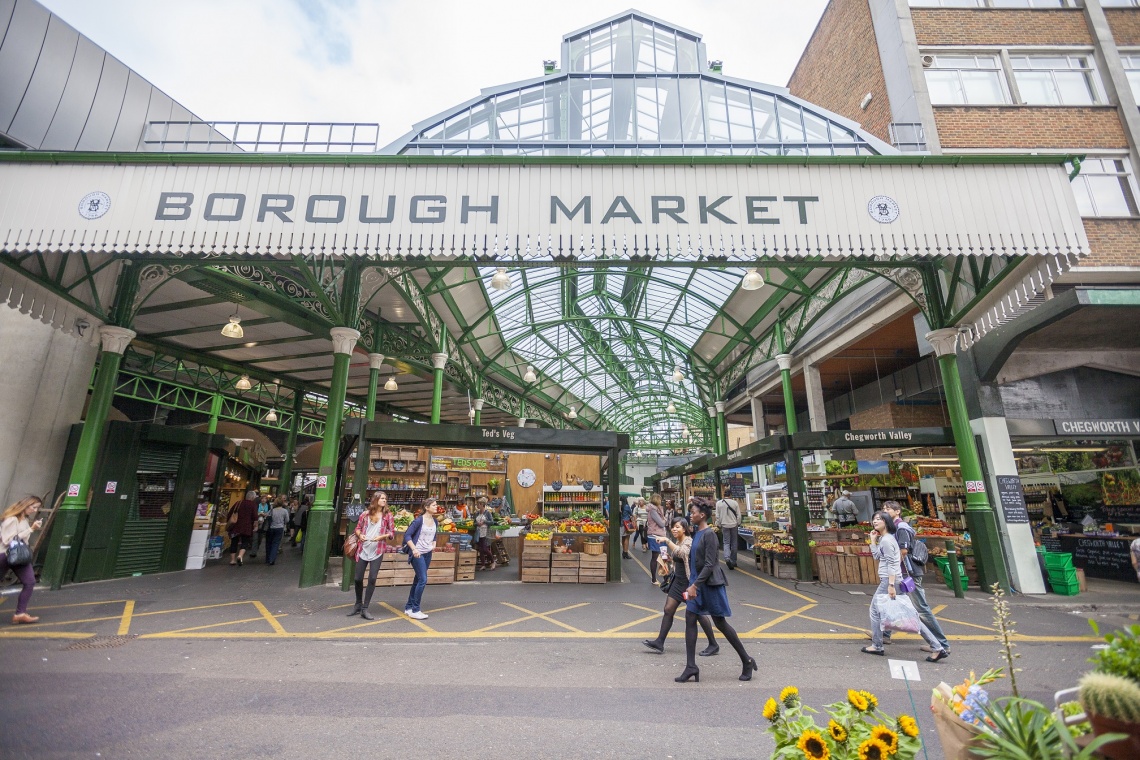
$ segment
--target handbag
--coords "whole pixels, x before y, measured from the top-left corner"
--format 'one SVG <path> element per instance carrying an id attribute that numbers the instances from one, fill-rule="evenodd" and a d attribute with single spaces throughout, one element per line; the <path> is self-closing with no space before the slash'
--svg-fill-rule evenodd
<path id="1" fill-rule="evenodd" d="M 227 526 L 232 527 L 236 525 L 238 521 L 239 517 L 239 510 L 236 504 L 232 509 L 229 515 L 227 522 Z"/>
<path id="2" fill-rule="evenodd" d="M 664 593 L 668 594 L 669 589 L 672 583 L 674 575 L 674 572 L 671 572 L 660 578 L 660 590 Z"/>
<path id="3" fill-rule="evenodd" d="M 354 531 L 348 534 L 343 544 L 343 555 L 352 560 L 357 561 L 360 545 L 359 539 Z"/>
<path id="4" fill-rule="evenodd" d="M 628 533 L 632 533 L 636 532 L 636 525 L 633 519 L 624 519 L 622 522 L 622 526 Z"/>
<path id="5" fill-rule="evenodd" d="M 916 584 L 913 577 L 909 576 L 904 576 L 899 580 L 898 591 L 905 594 L 909 594 L 914 592 L 916 588 Z"/>
<path id="6" fill-rule="evenodd" d="M 26 541 L 18 537 L 14 537 L 9 543 L 7 549 L 7 562 L 10 568 L 17 568 L 25 566 L 32 562 L 32 552 Z"/>

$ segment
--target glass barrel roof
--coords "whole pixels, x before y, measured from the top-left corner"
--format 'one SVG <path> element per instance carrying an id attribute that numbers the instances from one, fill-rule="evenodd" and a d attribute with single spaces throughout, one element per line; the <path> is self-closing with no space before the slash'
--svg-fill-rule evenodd
<path id="1" fill-rule="evenodd" d="M 847 120 L 791 96 L 782 88 L 726 77 L 704 64 L 705 47 L 698 36 L 633 11 L 585 30 L 564 36 L 561 72 L 485 91 L 481 97 L 424 122 L 384 152 L 417 155 L 566 155 L 595 156 L 666 155 L 863 155 L 894 151 Z"/>

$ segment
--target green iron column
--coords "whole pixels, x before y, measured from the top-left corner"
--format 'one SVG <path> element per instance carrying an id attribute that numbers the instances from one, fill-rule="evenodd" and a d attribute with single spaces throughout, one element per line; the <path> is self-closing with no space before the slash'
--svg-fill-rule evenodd
<path id="1" fill-rule="evenodd" d="M 475 413 L 473 424 L 477 426 L 481 425 L 481 413 L 484 403 L 484 398 L 477 398 L 473 400 L 473 405 Z"/>
<path id="2" fill-rule="evenodd" d="M 334 362 L 328 397 L 328 404 L 315 499 L 309 514 L 300 582 L 301 588 L 324 584 L 329 554 L 331 534 L 334 528 L 336 470 L 338 459 L 350 358 L 361 332 L 351 328 L 335 327 L 330 330 L 334 353 Z"/>
<path id="3" fill-rule="evenodd" d="M 705 408 L 710 418 L 711 434 L 711 441 L 714 454 L 718 455 L 722 454 L 720 437 L 719 432 L 719 428 L 716 417 L 716 409 L 715 405 L 711 405 Z"/>
<path id="4" fill-rule="evenodd" d="M 288 496 L 293 475 L 292 471 L 296 450 L 296 444 L 303 410 L 304 392 L 300 390 L 295 390 L 292 418 L 287 436 L 280 478 L 280 494 Z"/>
<path id="5" fill-rule="evenodd" d="M 431 354 L 434 371 L 433 393 L 431 415 L 431 424 L 440 424 L 440 419 L 444 371 L 448 358 L 448 354 L 440 352 Z"/>
<path id="6" fill-rule="evenodd" d="M 965 485 L 967 505 L 965 512 L 967 527 L 971 535 L 973 551 L 982 588 L 988 590 L 995 582 L 1008 592 L 1009 582 L 1001 547 L 1001 542 L 995 515 L 986 491 L 985 480 L 970 424 L 957 362 L 958 331 L 954 328 L 942 328 L 926 334 L 937 355 L 963 481 Z"/>
<path id="7" fill-rule="evenodd" d="M 811 565 L 811 558 L 807 526 L 809 519 L 803 478 L 802 461 L 799 450 L 788 451 L 786 456 L 787 480 L 794 541 L 796 549 L 797 579 L 810 582 L 814 577 Z M 789 436 L 794 435 L 797 431 L 795 410 L 791 384 L 791 373 L 792 355 L 782 352 L 775 357 L 780 370 L 786 417 L 786 431 Z M 782 329 L 777 331 L 777 335 L 782 336 Z M 783 341 L 781 336 L 779 344 L 782 348 Z"/>
<path id="8" fill-rule="evenodd" d="M 216 433 L 218 421 L 223 408 L 224 397 L 220 393 L 216 393 L 212 398 L 211 403 L 210 415 L 208 425 L 207 432 L 212 435 Z"/>
<path id="9" fill-rule="evenodd" d="M 717 422 L 718 435 L 720 442 L 720 455 L 728 454 L 727 422 L 725 412 L 727 404 L 723 401 L 716 401 L 715 406 L 717 414 L 716 422 Z"/>
<path id="10" fill-rule="evenodd" d="M 70 580 L 73 574 L 88 516 L 88 499 L 96 461 L 102 443 L 105 424 L 112 402 L 122 356 L 136 333 L 129 329 L 113 326 L 102 326 L 99 330 L 101 341 L 101 352 L 95 381 L 79 441 L 68 480 L 67 495 L 62 502 L 50 535 L 41 577 L 55 588 Z"/>

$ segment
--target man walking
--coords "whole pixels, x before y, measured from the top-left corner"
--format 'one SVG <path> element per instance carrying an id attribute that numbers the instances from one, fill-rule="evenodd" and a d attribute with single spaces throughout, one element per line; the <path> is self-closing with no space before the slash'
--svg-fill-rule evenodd
<path id="1" fill-rule="evenodd" d="M 883 504 L 883 508 L 896 523 L 895 537 L 899 546 L 902 564 L 906 573 L 911 576 L 915 583 L 915 590 L 908 595 L 922 621 L 941 645 L 946 654 L 950 654 L 950 646 L 926 599 L 923 584 L 926 559 L 925 544 L 918 541 L 915 531 L 909 524 L 901 519 L 901 505 L 894 501 L 888 501 Z M 920 648 L 924 651 L 932 651 L 930 646 L 925 644 Z"/>
<path id="2" fill-rule="evenodd" d="M 734 569 L 737 565 L 739 527 L 740 523 L 740 508 L 738 503 L 735 499 L 727 498 L 721 498 L 716 503 L 715 507 L 717 524 L 720 528 L 723 545 L 723 551 L 726 563 L 729 569 Z"/>

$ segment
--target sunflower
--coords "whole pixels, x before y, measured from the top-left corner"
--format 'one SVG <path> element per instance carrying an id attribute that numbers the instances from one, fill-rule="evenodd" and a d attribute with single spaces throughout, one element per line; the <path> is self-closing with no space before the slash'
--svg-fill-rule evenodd
<path id="1" fill-rule="evenodd" d="M 875 709 L 878 707 L 878 703 L 877 699 L 873 694 L 868 691 L 864 690 L 860 690 L 860 694 L 867 700 L 871 709 Z"/>
<path id="2" fill-rule="evenodd" d="M 884 725 L 880 725 L 873 728 L 871 732 L 870 738 L 878 740 L 885 744 L 890 754 L 895 754 L 898 749 L 898 736 L 896 732 L 892 731 Z"/>
<path id="3" fill-rule="evenodd" d="M 880 739 L 870 738 L 860 744 L 858 750 L 858 756 L 859 760 L 887 760 L 890 753 L 888 747 Z"/>
<path id="4" fill-rule="evenodd" d="M 849 701 L 855 709 L 861 712 L 865 712 L 869 707 L 869 703 L 863 692 L 853 690 L 849 690 L 847 696 Z"/>
<path id="5" fill-rule="evenodd" d="M 775 699 L 769 698 L 765 704 L 763 711 L 763 717 L 768 720 L 774 722 L 778 716 L 779 708 L 778 704 Z"/>
<path id="6" fill-rule="evenodd" d="M 839 743 L 845 742 L 848 737 L 847 729 L 842 725 L 833 720 L 829 720 L 828 729 L 833 740 Z"/>
<path id="7" fill-rule="evenodd" d="M 902 733 L 909 737 L 914 738 L 918 737 L 919 733 L 919 729 L 914 718 L 904 714 L 899 716 L 897 723 L 899 728 Z"/>
<path id="8" fill-rule="evenodd" d="M 779 697 L 779 701 L 789 708 L 793 706 L 800 696 L 797 688 L 793 686 L 788 686 L 782 690 Z"/>
<path id="9" fill-rule="evenodd" d="M 803 753 L 805 758 L 809 760 L 828 760 L 830 757 L 830 751 L 821 735 L 817 732 L 807 728 L 801 735 L 796 745 Z"/>

